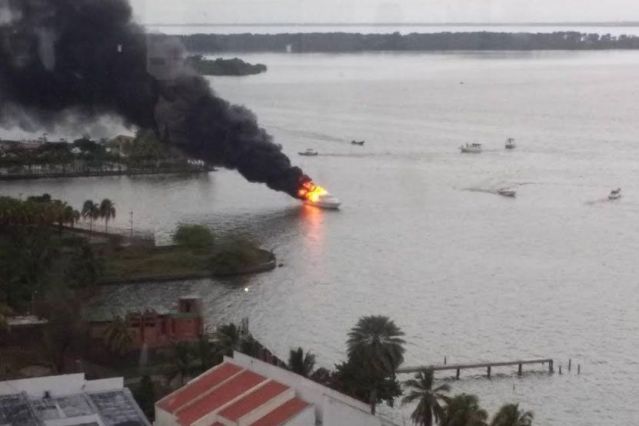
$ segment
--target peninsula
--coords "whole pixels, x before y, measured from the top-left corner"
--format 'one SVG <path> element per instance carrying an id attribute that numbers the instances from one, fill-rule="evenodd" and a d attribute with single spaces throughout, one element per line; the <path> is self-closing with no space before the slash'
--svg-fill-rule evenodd
<path id="1" fill-rule="evenodd" d="M 214 60 L 205 59 L 202 55 L 195 55 L 187 58 L 187 63 L 202 75 L 227 76 L 241 76 L 252 75 L 262 73 L 267 71 L 266 65 L 260 63 L 256 64 L 250 64 L 236 57 L 231 59 L 218 58 Z"/>

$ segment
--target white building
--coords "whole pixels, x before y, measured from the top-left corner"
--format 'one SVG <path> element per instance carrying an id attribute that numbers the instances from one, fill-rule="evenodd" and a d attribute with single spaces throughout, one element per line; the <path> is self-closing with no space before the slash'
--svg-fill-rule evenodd
<path id="1" fill-rule="evenodd" d="M 155 406 L 156 426 L 276 426 L 280 425 L 293 426 L 393 426 L 392 422 L 370 414 L 368 405 L 296 374 L 237 352 L 234 352 L 233 358 L 225 357 L 224 362 L 197 377 L 178 390 L 158 401 Z"/>
<path id="2" fill-rule="evenodd" d="M 119 425 L 136 426 L 150 426 L 148 421 L 133 398 L 129 390 L 123 386 L 123 378 L 113 378 L 97 380 L 86 380 L 84 374 L 62 375 L 0 382 L 0 425 L 31 426 L 115 426 Z"/>

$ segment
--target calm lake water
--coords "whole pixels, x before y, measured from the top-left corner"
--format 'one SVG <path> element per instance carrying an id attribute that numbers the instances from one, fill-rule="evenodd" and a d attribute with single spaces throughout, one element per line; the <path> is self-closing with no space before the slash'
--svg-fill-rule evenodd
<path id="1" fill-rule="evenodd" d="M 108 290 L 101 301 L 141 305 L 172 305 L 179 295 L 197 293 L 204 298 L 209 325 L 249 316 L 252 332 L 283 358 L 291 347 L 299 345 L 316 353 L 321 365 L 328 366 L 345 357 L 346 332 L 362 314 L 389 314 L 407 334 L 406 364 L 452 362 L 548 357 L 563 365 L 564 375 L 531 374 L 519 380 L 514 369 L 498 368 L 492 381 L 466 372 L 464 380 L 452 383 L 454 391 L 476 393 L 489 410 L 511 400 L 535 412 L 538 425 L 627 425 L 639 423 L 639 311 L 639 224 L 639 82 L 639 52 L 607 52 L 291 55 L 275 54 L 243 55 L 245 60 L 268 64 L 268 73 L 245 78 L 216 78 L 211 81 L 221 96 L 250 107 L 298 165 L 344 201 L 340 212 L 322 211 L 302 206 L 287 196 L 247 182 L 230 170 L 196 178 L 176 177 L 101 178 L 2 183 L 3 194 L 26 195 L 48 192 L 79 207 L 86 198 L 111 197 L 118 210 L 116 225 L 127 226 L 131 209 L 135 225 L 154 230 L 159 240 L 165 242 L 178 222 L 206 223 L 219 232 L 229 231 L 247 234 L 274 251 L 284 266 L 266 274 L 225 282 L 205 281 L 125 286 Z M 481 155 L 460 155 L 459 144 L 477 141 L 486 149 Z M 504 185 L 517 190 L 517 199 L 502 198 L 493 192 Z M 621 186 L 625 197 L 613 203 L 606 199 L 609 190 Z M 568 358 L 582 365 L 582 375 L 566 374 Z M 510 153 L 502 148 L 506 137 L 517 137 L 518 148 Z M 317 157 L 298 157 L 297 152 L 310 147 L 321 152 Z M 351 146 L 350 139 L 366 139 L 365 147 Z"/>

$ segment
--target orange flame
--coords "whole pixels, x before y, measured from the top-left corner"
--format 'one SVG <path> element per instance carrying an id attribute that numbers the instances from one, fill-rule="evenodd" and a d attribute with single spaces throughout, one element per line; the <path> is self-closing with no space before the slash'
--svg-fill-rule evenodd
<path id="1" fill-rule="evenodd" d="M 319 199 L 319 197 L 328 193 L 327 190 L 311 181 L 309 181 L 302 184 L 298 191 L 299 198 L 312 202 L 317 202 Z"/>

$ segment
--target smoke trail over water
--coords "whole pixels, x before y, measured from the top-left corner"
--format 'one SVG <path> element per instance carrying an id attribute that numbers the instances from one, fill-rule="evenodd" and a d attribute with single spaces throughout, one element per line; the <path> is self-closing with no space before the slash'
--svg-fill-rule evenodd
<path id="1" fill-rule="evenodd" d="M 131 9 L 126 0 L 0 0 L 0 126 L 35 131 L 85 119 L 92 120 L 105 115 L 118 115 L 129 125 L 154 129 L 162 139 L 177 146 L 188 154 L 213 164 L 236 169 L 249 181 L 265 183 L 272 189 L 283 191 L 295 197 L 300 184 L 311 180 L 281 152 L 251 112 L 217 97 L 204 78 L 183 66 L 183 49 L 172 39 L 145 35 L 143 29 L 131 20 Z"/>

